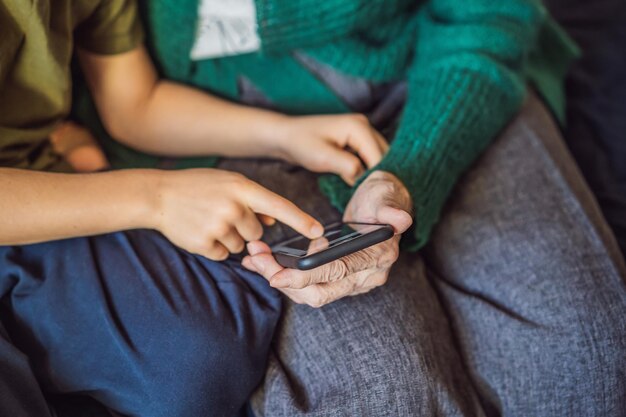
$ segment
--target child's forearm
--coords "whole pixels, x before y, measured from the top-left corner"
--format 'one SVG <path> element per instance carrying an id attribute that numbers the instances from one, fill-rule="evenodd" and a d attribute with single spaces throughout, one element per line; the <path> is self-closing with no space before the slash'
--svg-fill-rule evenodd
<path id="1" fill-rule="evenodd" d="M 155 86 L 149 100 L 138 113 L 139 118 L 118 133 L 118 139 L 136 148 L 149 153 L 176 156 L 217 155 L 233 157 L 279 157 L 281 150 L 282 137 L 280 131 L 288 117 L 277 113 L 232 103 L 185 86 L 161 80 Z"/>
<path id="2" fill-rule="evenodd" d="M 133 229 L 151 229 L 159 231 L 174 244 L 190 252 L 215 260 L 223 260 L 231 253 L 239 253 L 245 246 L 245 242 L 261 239 L 263 229 L 259 215 L 268 223 L 279 221 L 311 239 L 318 237 L 323 233 L 323 226 L 288 200 L 237 173 L 213 169 L 197 169 L 168 171 L 148 170 L 131 170 L 92 174 L 56 174 L 5 168 L 0 168 L 0 245 L 18 245 Z"/>
<path id="3" fill-rule="evenodd" d="M 158 178 L 158 171 L 139 170 L 92 174 L 54 174 L 6 168 L 0 168 L 0 245 L 25 244 L 65 238 L 98 234 L 122 230 L 151 227 L 156 198 L 154 191 Z"/>
<path id="4" fill-rule="evenodd" d="M 217 155 L 238 157 L 277 156 L 284 140 L 278 132 L 288 117 L 277 113 L 236 104 L 185 86 L 165 81 L 160 81 L 145 49 L 141 47 L 126 53 L 111 56 L 79 51 L 83 69 L 103 122 L 110 133 L 118 140 L 132 147 L 148 153 L 181 156 Z"/>
<path id="5" fill-rule="evenodd" d="M 362 160 L 369 167 L 377 163 L 388 146 L 363 115 L 350 115 L 291 117 L 270 111 L 248 107 L 221 99 L 201 91 L 166 81 L 159 81 L 157 74 L 144 48 L 140 47 L 126 53 L 110 56 L 79 51 L 80 60 L 101 118 L 110 133 L 123 143 L 148 153 L 179 156 L 218 155 L 232 157 L 266 157 L 283 159 L 316 172 L 330 172 L 338 174 L 348 183 L 353 183 L 363 170 Z"/>

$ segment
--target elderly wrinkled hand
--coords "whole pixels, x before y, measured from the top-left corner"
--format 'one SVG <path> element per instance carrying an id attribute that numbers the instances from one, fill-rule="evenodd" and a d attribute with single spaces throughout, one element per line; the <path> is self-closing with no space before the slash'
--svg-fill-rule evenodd
<path id="1" fill-rule="evenodd" d="M 365 293 L 386 283 L 392 266 L 398 258 L 400 235 L 409 228 L 412 222 L 411 213 L 411 200 L 408 192 L 402 183 L 390 173 L 379 171 L 371 174 L 358 188 L 346 209 L 343 221 L 354 221 L 389 224 L 393 226 L 396 234 L 393 238 L 320 267 L 307 271 L 285 268 L 278 264 L 272 255 L 269 247 L 264 242 L 256 241 L 248 243 L 248 255 L 242 261 L 244 267 L 260 274 L 269 281 L 270 285 L 278 289 L 296 303 L 319 307 L 344 297 Z"/>

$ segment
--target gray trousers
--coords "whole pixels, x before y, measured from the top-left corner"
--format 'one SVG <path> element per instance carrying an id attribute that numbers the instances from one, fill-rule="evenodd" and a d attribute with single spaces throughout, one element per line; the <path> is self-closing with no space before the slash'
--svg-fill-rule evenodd
<path id="1" fill-rule="evenodd" d="M 626 416 L 626 275 L 623 260 L 594 200 L 563 143 L 548 112 L 537 98 L 532 95 L 518 116 L 458 184 L 428 247 L 420 253 L 404 253 L 395 265 L 388 284 L 365 295 L 347 298 L 317 310 L 288 302 L 275 339 L 265 380 L 253 398 L 253 408 L 258 417 L 335 416 L 504 416 L 537 417 L 564 416 Z M 257 164 L 226 161 L 221 168 L 239 170 L 288 197 L 326 222 L 336 220 L 340 214 L 322 203 L 312 174 L 277 162 Z"/>

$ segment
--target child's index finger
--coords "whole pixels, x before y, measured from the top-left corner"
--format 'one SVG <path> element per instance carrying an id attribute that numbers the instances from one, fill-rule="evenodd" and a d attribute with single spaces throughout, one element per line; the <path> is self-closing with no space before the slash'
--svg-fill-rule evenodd
<path id="1" fill-rule="evenodd" d="M 324 231 L 323 226 L 314 218 L 299 208 L 294 204 L 288 200 L 259 185 L 254 185 L 246 199 L 248 206 L 256 213 L 272 217 L 281 222 L 289 226 L 299 233 L 311 239 L 317 238 L 323 235 Z"/>

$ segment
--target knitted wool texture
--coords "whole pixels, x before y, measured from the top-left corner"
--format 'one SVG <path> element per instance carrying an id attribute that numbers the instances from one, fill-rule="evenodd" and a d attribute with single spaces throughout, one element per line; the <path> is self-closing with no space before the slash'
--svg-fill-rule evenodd
<path id="1" fill-rule="evenodd" d="M 421 2 L 401 0 L 256 0 L 258 27 L 262 50 L 258 53 L 192 62 L 188 55 L 194 40 L 198 0 L 149 0 L 142 4 L 153 54 L 163 76 L 202 88 L 231 100 L 238 100 L 238 79 L 245 76 L 281 111 L 290 114 L 339 113 L 350 111 L 330 90 L 291 57 L 296 49 L 344 74 L 378 82 L 408 79 L 408 96 L 399 127 L 388 153 L 375 169 L 391 172 L 403 181 L 413 197 L 415 223 L 410 238 L 403 241 L 405 248 L 416 250 L 425 244 L 456 181 L 522 106 L 528 80 L 533 81 L 559 116 L 563 110 L 562 79 L 577 50 L 550 18 L 538 0 L 433 0 Z M 335 176 L 324 176 L 319 183 L 337 208 L 344 208 L 354 190 Z"/>

